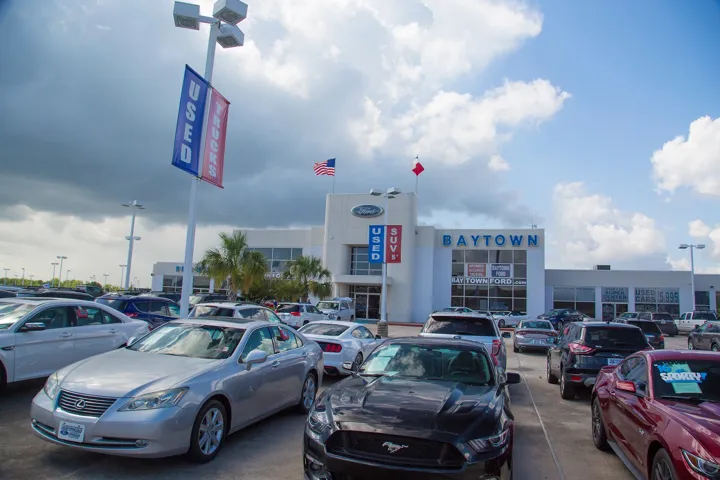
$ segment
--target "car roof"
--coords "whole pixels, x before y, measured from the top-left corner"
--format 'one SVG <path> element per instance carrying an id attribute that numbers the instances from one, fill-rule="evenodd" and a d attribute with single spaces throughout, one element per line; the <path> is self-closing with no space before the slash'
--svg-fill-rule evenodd
<path id="1" fill-rule="evenodd" d="M 463 318 L 469 318 L 486 319 L 490 320 L 489 316 L 481 312 L 474 311 L 470 312 L 444 311 L 439 311 L 431 314 L 430 317 L 449 317 L 453 318 L 459 316 Z"/>
<path id="2" fill-rule="evenodd" d="M 720 356 L 717 355 L 717 352 L 692 350 L 683 350 L 664 349 L 660 350 L 648 350 L 640 352 L 655 361 L 687 360 L 716 360 L 720 361 Z"/>
<path id="3" fill-rule="evenodd" d="M 61 304 L 72 303 L 80 306 L 95 307 L 102 304 L 88 300 L 65 298 L 41 297 L 11 297 L 9 298 L 4 298 L 0 299 L 0 302 L 13 303 L 39 305 L 49 303 L 56 303 Z"/>
<path id="4" fill-rule="evenodd" d="M 474 341 L 462 339 L 457 339 L 434 337 L 422 337 L 416 336 L 414 337 L 394 337 L 385 339 L 383 345 L 395 344 L 406 345 L 433 346 L 443 345 L 471 347 L 475 349 L 481 349 L 487 351 L 487 349 L 484 344 Z"/>
<path id="5" fill-rule="evenodd" d="M 231 302 L 209 302 L 199 303 L 198 305 L 204 306 L 217 307 L 238 309 L 251 308 L 263 308 L 267 309 L 268 308 L 261 305 L 250 304 L 237 302 Z"/>
<path id="6" fill-rule="evenodd" d="M 237 327 L 241 326 L 249 329 L 249 328 L 265 326 L 277 326 L 278 324 L 274 322 L 262 321 L 229 317 L 192 317 L 194 318 L 179 319 L 175 319 L 167 323 L 183 323 L 204 325 L 222 327 Z"/>
<path id="7" fill-rule="evenodd" d="M 602 327 L 604 326 L 614 328 L 638 328 L 636 326 L 624 323 L 615 322 L 594 321 L 590 322 L 572 322 L 579 325 L 586 327 Z"/>
<path id="8" fill-rule="evenodd" d="M 172 300 L 162 297 L 147 295 L 137 294 L 139 295 L 104 295 L 98 298 L 118 299 L 123 300 L 136 300 L 134 299 L 143 300 L 159 300 L 165 302 L 172 302 Z"/>

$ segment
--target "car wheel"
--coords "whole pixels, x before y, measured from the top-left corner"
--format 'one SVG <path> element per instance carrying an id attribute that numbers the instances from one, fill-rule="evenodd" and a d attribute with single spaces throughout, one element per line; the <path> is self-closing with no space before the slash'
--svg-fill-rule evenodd
<path id="1" fill-rule="evenodd" d="M 562 331 L 564 326 L 564 322 L 560 321 L 558 321 L 557 324 L 557 331 L 560 332 Z"/>
<path id="2" fill-rule="evenodd" d="M 355 316 L 353 315 L 351 315 L 350 320 L 352 322 L 356 321 L 355 320 Z"/>
<path id="3" fill-rule="evenodd" d="M 561 367 L 560 384 L 560 390 L 561 398 L 567 400 L 573 400 L 575 397 L 575 390 L 573 385 L 568 385 L 566 381 L 566 374 L 563 367 Z"/>
<path id="4" fill-rule="evenodd" d="M 303 322 L 303 326 L 308 324 L 309 322 L 308 320 L 304 320 Z"/>
<path id="5" fill-rule="evenodd" d="M 362 353 L 358 353 L 354 360 L 353 365 L 353 371 L 357 371 L 362 363 L 363 359 L 363 357 Z"/>
<path id="6" fill-rule="evenodd" d="M 227 414 L 225 408 L 222 403 L 216 400 L 211 400 L 202 407 L 196 418 L 192 429 L 190 447 L 188 454 L 190 460 L 197 463 L 205 463 L 211 461 L 218 453 L 222 445 L 227 434 L 226 422 Z"/>
<path id="7" fill-rule="evenodd" d="M 317 381 L 315 376 L 313 373 L 309 373 L 304 381 L 300 400 L 297 406 L 298 411 L 303 414 L 308 414 L 315 402 L 317 391 Z"/>
<path id="8" fill-rule="evenodd" d="M 513 349 L 514 353 L 519 353 L 520 351 L 520 350 L 514 343 L 513 345 Z"/>
<path id="9" fill-rule="evenodd" d="M 718 346 L 717 344 L 713 344 L 711 347 L 711 351 L 716 352 L 718 352 Z"/>
<path id="10" fill-rule="evenodd" d="M 0 392 L 2 392 L 5 388 L 7 384 L 7 377 L 4 366 L 2 362 L 0 362 Z"/>
<path id="11" fill-rule="evenodd" d="M 688 339 L 688 350 L 693 350 L 694 348 L 693 344 L 692 339 Z"/>
<path id="12" fill-rule="evenodd" d="M 548 383 L 552 384 L 556 384 L 558 383 L 558 379 L 551 371 L 551 364 L 550 357 L 548 354 L 547 361 L 547 368 L 546 366 L 547 374 L 547 379 Z"/>
<path id="13" fill-rule="evenodd" d="M 609 450 L 609 445 L 607 441 L 606 432 L 599 400 L 596 396 L 592 404 L 592 434 L 593 442 L 597 449 L 604 451 Z"/>
<path id="14" fill-rule="evenodd" d="M 678 477 L 676 473 L 671 460 L 665 449 L 660 448 L 656 453 L 653 459 L 651 474 L 651 480 L 676 480 Z"/>
<path id="15" fill-rule="evenodd" d="M 505 321 L 502 319 L 501 318 L 498 322 L 498 327 L 500 328 L 504 328 L 505 326 Z"/>

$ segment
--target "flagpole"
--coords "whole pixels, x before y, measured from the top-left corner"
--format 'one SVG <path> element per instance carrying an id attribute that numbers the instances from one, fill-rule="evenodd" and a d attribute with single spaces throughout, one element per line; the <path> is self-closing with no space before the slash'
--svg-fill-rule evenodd
<path id="1" fill-rule="evenodd" d="M 333 177 L 332 186 L 332 192 L 334 195 L 335 191 L 335 180 L 336 176 L 334 173 Z"/>

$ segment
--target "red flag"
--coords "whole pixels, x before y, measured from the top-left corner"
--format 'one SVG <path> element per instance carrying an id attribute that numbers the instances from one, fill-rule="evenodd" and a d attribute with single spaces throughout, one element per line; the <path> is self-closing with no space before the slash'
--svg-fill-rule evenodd
<path id="1" fill-rule="evenodd" d="M 211 92 L 205 136 L 205 145 L 203 166 L 201 179 L 216 186 L 222 188 L 226 133 L 230 103 L 218 92 L 213 88 Z"/>
<path id="2" fill-rule="evenodd" d="M 425 170 L 424 168 L 417 158 L 416 158 L 413 164 L 412 172 L 417 176 L 418 176 Z"/>

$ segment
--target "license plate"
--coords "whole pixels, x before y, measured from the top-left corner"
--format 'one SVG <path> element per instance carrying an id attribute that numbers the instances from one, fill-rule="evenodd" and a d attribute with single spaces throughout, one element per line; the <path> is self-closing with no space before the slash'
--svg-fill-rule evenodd
<path id="1" fill-rule="evenodd" d="M 621 361 L 623 359 L 613 358 L 609 358 L 607 362 L 608 366 L 614 366 L 618 365 Z"/>
<path id="2" fill-rule="evenodd" d="M 80 424 L 61 421 L 59 426 L 58 431 L 57 437 L 60 439 L 73 442 L 80 443 L 84 442 L 85 426 Z"/>

